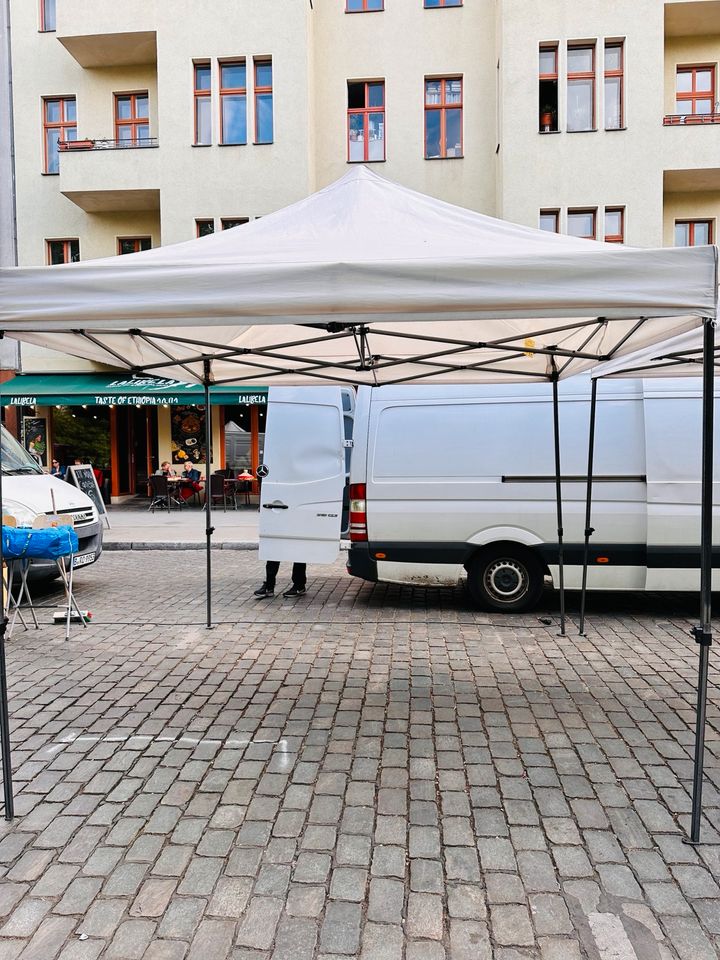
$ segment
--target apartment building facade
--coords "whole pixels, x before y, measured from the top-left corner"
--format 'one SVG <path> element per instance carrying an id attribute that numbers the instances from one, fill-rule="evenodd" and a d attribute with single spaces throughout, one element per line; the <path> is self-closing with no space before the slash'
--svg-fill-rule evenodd
<path id="1" fill-rule="evenodd" d="M 720 53 L 719 0 L 542 0 L 262 0 L 213 0 L 212 5 L 156 0 L 10 0 L 18 263 L 27 265 L 119 255 L 235 227 L 287 205 L 342 176 L 349 163 L 369 163 L 384 176 L 436 197 L 516 222 L 600 240 L 646 246 L 715 242 L 720 205 L 720 107 L 717 102 Z M 141 471 L 172 455 L 172 409 L 160 408 L 144 435 L 138 414 L 110 412 L 113 436 L 126 438 L 113 456 L 141 459 L 134 477 L 112 475 L 115 495 L 134 490 Z M 250 461 L 257 462 L 262 430 L 261 409 L 227 416 L 222 407 L 214 410 L 216 464 L 225 456 L 224 425 L 241 418 L 251 433 Z M 23 372 L 89 371 L 91 364 L 23 347 Z M 53 411 L 39 403 L 33 413 L 47 416 L 52 441 Z"/>

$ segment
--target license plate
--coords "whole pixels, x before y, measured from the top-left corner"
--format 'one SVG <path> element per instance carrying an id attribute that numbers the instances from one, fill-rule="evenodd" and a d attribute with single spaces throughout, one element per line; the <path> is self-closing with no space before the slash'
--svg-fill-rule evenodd
<path id="1" fill-rule="evenodd" d="M 92 552 L 82 555 L 76 555 L 73 559 L 73 567 L 78 567 L 89 564 L 95 561 L 96 556 L 96 552 Z"/>

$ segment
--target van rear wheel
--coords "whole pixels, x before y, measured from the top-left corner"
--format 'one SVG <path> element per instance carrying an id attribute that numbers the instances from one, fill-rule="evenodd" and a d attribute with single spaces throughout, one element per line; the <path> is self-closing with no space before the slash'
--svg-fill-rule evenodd
<path id="1" fill-rule="evenodd" d="M 543 569 L 538 559 L 532 552 L 510 544 L 507 548 L 495 548 L 477 555 L 470 564 L 468 571 L 468 590 L 473 601 L 482 608 L 500 612 L 522 612 L 532 609 L 539 600 L 544 588 Z"/>

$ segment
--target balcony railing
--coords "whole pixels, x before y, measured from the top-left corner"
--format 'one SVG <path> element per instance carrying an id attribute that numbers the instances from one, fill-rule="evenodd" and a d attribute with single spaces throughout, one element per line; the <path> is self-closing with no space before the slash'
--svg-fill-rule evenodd
<path id="1" fill-rule="evenodd" d="M 82 139 L 66 141 L 58 141 L 59 151 L 78 151 L 101 150 L 130 149 L 155 148 L 159 146 L 159 138 L 135 138 L 131 139 Z"/>
<path id="2" fill-rule="evenodd" d="M 712 113 L 710 114 L 695 114 L 673 115 L 666 115 L 663 120 L 663 125 L 669 126 L 680 125 L 689 125 L 720 124 L 720 113 Z"/>

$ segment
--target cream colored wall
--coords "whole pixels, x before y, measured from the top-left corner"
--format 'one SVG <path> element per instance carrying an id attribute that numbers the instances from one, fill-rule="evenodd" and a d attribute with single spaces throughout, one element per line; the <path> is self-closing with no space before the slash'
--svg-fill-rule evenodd
<path id="1" fill-rule="evenodd" d="M 567 207 L 626 207 L 626 243 L 644 246 L 661 245 L 663 170 L 659 160 L 662 142 L 663 8 L 656 0 L 616 0 L 611 4 L 596 2 L 579 4 L 560 0 L 543 0 L 543 4 L 529 4 L 524 0 L 501 0 L 503 21 L 501 59 L 504 105 L 501 141 L 503 180 L 501 215 L 510 220 L 535 226 L 540 208 L 561 208 L 564 220 Z M 566 57 L 567 41 L 596 41 L 596 98 L 598 131 L 566 133 Z M 602 72 L 604 39 L 625 39 L 625 131 L 602 130 Z M 542 42 L 560 42 L 559 116 L 561 133 L 545 135 L 538 133 L 538 48 Z"/>
<path id="2" fill-rule="evenodd" d="M 322 187 L 347 172 L 347 80 L 384 79 L 386 106 L 386 161 L 370 165 L 376 172 L 425 193 L 490 214 L 495 210 L 495 180 L 496 112 L 494 34 L 494 0 L 474 0 L 461 7 L 424 9 L 421 0 L 387 0 L 383 12 L 346 14 L 342 0 L 316 0 L 314 39 L 316 64 L 314 86 L 317 188 Z M 425 76 L 463 76 L 464 118 L 464 159 L 424 160 L 424 80 Z"/>

